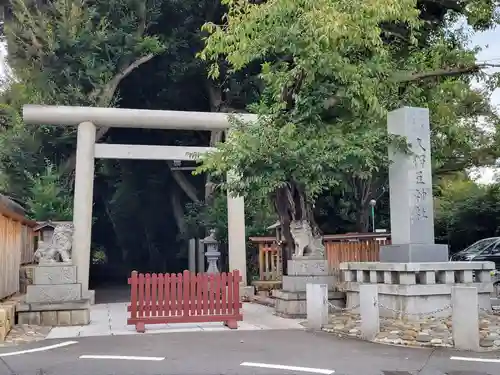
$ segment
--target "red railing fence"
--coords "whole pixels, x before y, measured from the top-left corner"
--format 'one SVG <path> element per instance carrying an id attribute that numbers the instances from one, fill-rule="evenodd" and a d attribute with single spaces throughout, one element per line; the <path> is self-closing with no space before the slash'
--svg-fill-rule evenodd
<path id="1" fill-rule="evenodd" d="M 243 320 L 239 292 L 241 277 L 238 270 L 232 272 L 215 274 L 208 274 L 202 273 L 196 274 L 186 270 L 181 274 L 144 274 L 133 271 L 128 281 L 131 288 L 131 302 L 128 308 L 131 317 L 127 319 L 127 325 L 136 325 L 136 332 L 145 332 L 145 324 L 185 323 L 222 322 L 232 329 L 237 329 L 237 321 Z"/>

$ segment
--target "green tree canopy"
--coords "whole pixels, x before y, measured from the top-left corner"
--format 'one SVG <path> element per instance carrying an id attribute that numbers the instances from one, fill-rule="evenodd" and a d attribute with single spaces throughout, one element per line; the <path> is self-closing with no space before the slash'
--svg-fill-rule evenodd
<path id="1" fill-rule="evenodd" d="M 207 23 L 204 28 L 210 34 L 200 57 L 212 63 L 210 73 L 211 77 L 218 77 L 222 66 L 228 65 L 230 71 L 239 71 L 258 61 L 261 65 L 260 76 L 265 86 L 260 101 L 251 107 L 260 119 L 251 125 L 235 122 L 234 129 L 218 151 L 205 158 L 202 170 L 221 175 L 233 170 L 238 172 L 238 178 L 226 182 L 225 187 L 234 192 L 248 196 L 258 191 L 269 195 L 283 224 L 288 244 L 298 241 L 312 251 L 320 247 L 312 208 L 318 196 L 327 189 L 344 187 L 346 175 L 363 180 L 381 173 L 387 165 L 387 146 L 392 140 L 386 135 L 385 124 L 387 111 L 406 105 L 430 107 L 432 115 L 434 162 L 440 167 L 461 160 L 461 168 L 470 162 L 480 143 L 488 138 L 469 121 L 485 115 L 497 118 L 487 103 L 487 95 L 471 90 L 471 77 L 484 78 L 480 71 L 489 65 L 475 63 L 475 50 L 467 47 L 467 39 L 462 30 L 453 30 L 451 26 L 461 12 L 478 28 L 496 23 L 493 2 L 474 1 L 465 8 L 444 10 L 440 16 L 429 21 L 425 4 L 411 0 L 359 2 L 344 0 L 278 0 L 255 3 L 235 0 L 224 0 L 228 10 L 223 24 Z M 452 146 L 467 144 L 466 150 L 451 151 Z M 469 101 L 469 106 L 456 110 Z"/>
<path id="2" fill-rule="evenodd" d="M 481 239 L 500 235 L 500 185 L 496 183 L 489 185 L 479 185 L 467 178 L 458 176 L 452 179 L 448 179 L 442 182 L 442 193 L 436 201 L 436 233 L 439 240 L 450 245 L 451 251 L 459 251 Z"/>

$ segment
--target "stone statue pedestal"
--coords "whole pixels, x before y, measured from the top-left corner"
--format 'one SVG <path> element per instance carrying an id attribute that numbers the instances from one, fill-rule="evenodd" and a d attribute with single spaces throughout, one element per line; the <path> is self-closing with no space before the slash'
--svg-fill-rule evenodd
<path id="1" fill-rule="evenodd" d="M 90 303 L 89 299 L 82 296 L 82 285 L 77 282 L 77 267 L 69 263 L 51 263 L 44 262 L 33 268 L 33 283 L 27 286 L 26 294 L 24 303 L 19 306 L 18 313 L 19 324 L 30 324 L 52 326 L 79 325 L 86 325 L 90 323 Z"/>
<path id="2" fill-rule="evenodd" d="M 272 294 L 275 299 L 275 309 L 277 315 L 289 318 L 305 318 L 307 314 L 306 309 L 306 285 L 310 283 L 317 284 L 324 284 L 328 285 L 328 291 L 329 301 L 333 304 L 340 307 L 344 306 L 344 293 L 335 291 L 336 277 L 330 273 L 328 265 L 326 260 L 322 258 L 306 257 L 298 257 L 288 261 L 288 275 L 283 275 L 282 286 L 282 290 L 273 290 Z"/>
<path id="3" fill-rule="evenodd" d="M 379 254 L 380 262 L 410 263 L 429 262 L 447 262 L 449 258 L 448 245 L 431 243 L 425 244 L 420 244 L 414 243 L 412 244 L 396 244 L 381 246 Z"/>

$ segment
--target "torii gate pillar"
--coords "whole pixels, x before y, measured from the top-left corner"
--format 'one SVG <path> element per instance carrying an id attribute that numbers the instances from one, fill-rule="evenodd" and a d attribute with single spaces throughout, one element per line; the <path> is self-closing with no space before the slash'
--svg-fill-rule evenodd
<path id="1" fill-rule="evenodd" d="M 93 304 L 94 297 L 92 292 L 89 292 L 89 276 L 91 253 L 92 212 L 93 202 L 94 170 L 96 128 L 94 124 L 90 122 L 84 122 L 78 125 L 76 158 L 75 179 L 73 213 L 73 221 L 74 229 L 72 251 L 73 264 L 77 266 L 77 280 L 82 286 L 82 293 L 84 297 L 90 298 Z"/>

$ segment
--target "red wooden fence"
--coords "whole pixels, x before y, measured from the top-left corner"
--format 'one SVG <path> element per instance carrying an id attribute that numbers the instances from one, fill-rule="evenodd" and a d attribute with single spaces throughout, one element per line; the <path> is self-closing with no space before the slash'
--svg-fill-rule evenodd
<path id="1" fill-rule="evenodd" d="M 144 274 L 133 271 L 128 283 L 131 287 L 131 304 L 127 307 L 130 314 L 127 324 L 136 326 L 137 332 L 145 332 L 145 324 L 187 323 L 212 322 L 222 322 L 232 329 L 237 329 L 237 321 L 242 321 L 241 306 L 239 292 L 241 277 L 238 270 L 232 272 L 216 274 L 192 273 L 186 270 L 183 274 Z"/>

